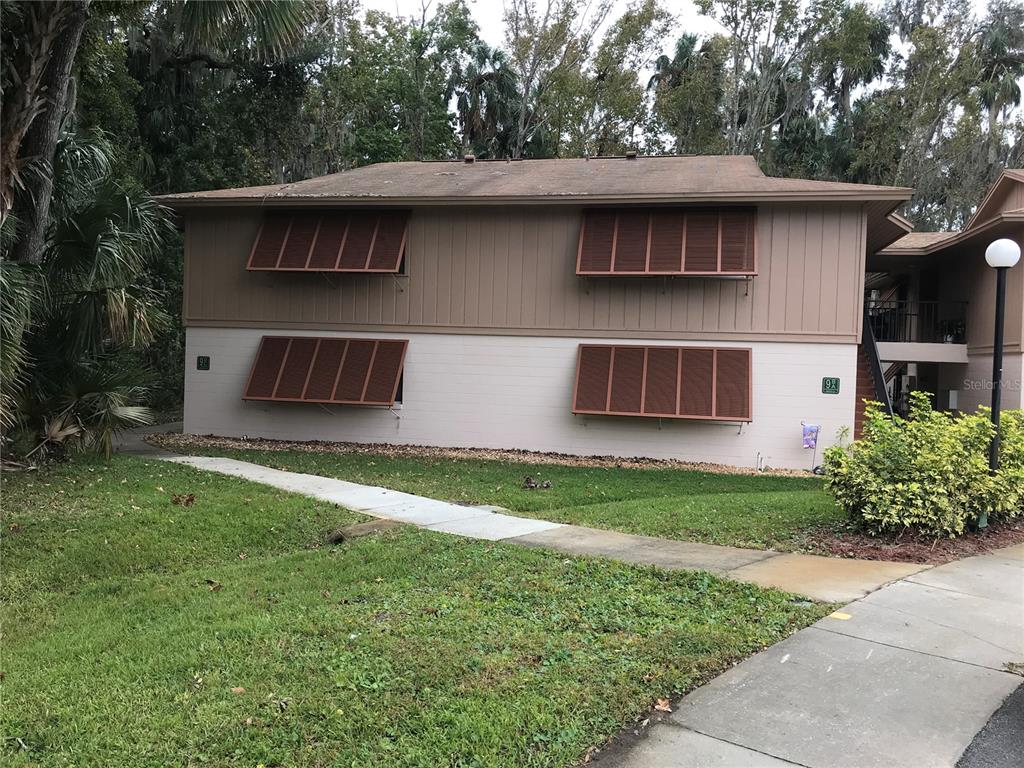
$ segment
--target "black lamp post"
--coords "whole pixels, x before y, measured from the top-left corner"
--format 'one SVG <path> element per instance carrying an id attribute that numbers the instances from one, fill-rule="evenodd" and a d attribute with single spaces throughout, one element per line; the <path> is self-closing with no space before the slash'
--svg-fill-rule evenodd
<path id="1" fill-rule="evenodd" d="M 987 248 L 985 254 L 986 262 L 997 271 L 997 280 L 995 328 L 994 335 L 992 388 L 991 405 L 991 417 L 994 428 L 994 433 L 990 448 L 990 469 L 993 473 L 998 469 L 1000 440 L 999 432 L 1000 416 L 1001 384 L 1003 369 L 1003 348 L 1006 276 L 1007 270 L 1017 264 L 1021 255 L 1021 247 L 1012 240 L 1004 238 L 992 242 Z"/>

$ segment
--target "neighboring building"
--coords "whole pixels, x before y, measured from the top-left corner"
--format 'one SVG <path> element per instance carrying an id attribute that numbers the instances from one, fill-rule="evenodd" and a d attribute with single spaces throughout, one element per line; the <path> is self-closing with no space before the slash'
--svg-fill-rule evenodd
<path id="1" fill-rule="evenodd" d="M 990 403 L 995 312 L 995 272 L 985 264 L 984 250 L 995 239 L 1006 237 L 1024 245 L 1024 169 L 1004 170 L 961 232 L 914 232 L 868 256 L 867 267 L 868 308 L 887 387 L 898 411 L 910 390 L 918 389 L 933 392 L 936 407 L 967 412 Z M 1021 390 L 1024 379 L 1024 264 L 1008 271 L 1002 402 L 1004 408 L 1022 408 Z"/>
<path id="2" fill-rule="evenodd" d="M 893 245 L 910 227 L 892 212 L 912 195 L 910 189 L 765 177 L 751 157 L 631 157 L 566 160 L 421 162 L 381 164 L 288 185 L 170 195 L 161 199 L 182 214 L 185 228 L 185 432 L 234 436 L 525 449 L 580 454 L 662 457 L 733 465 L 808 468 L 821 461 L 821 449 L 856 427 L 859 396 L 873 396 L 870 344 L 863 347 L 865 273 L 932 260 Z M 802 448 L 801 423 L 822 426 L 817 453 Z M 977 247 L 973 236 L 954 235 L 949 246 Z M 1020 349 L 1020 323 L 1007 340 Z M 986 351 L 981 339 L 965 355 Z"/>

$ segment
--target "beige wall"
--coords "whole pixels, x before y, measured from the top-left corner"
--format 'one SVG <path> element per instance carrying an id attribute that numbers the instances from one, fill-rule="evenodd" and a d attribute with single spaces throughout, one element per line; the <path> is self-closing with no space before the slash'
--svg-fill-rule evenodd
<path id="1" fill-rule="evenodd" d="M 737 340 L 761 338 L 792 341 L 857 342 L 861 325 L 864 266 L 865 220 L 860 204 L 781 204 L 760 206 L 757 225 L 759 274 L 750 281 L 708 278 L 580 278 L 574 273 L 581 209 L 574 206 L 418 209 L 412 216 L 404 276 L 247 273 L 244 267 L 260 221 L 259 210 L 231 208 L 192 212 L 187 216 L 185 321 L 188 326 L 241 326 L 304 329 L 347 329 L 540 335 L 570 334 L 589 337 Z"/>
<path id="2" fill-rule="evenodd" d="M 959 410 L 966 412 L 974 412 L 979 405 L 990 406 L 992 394 L 991 389 L 993 360 L 990 352 L 970 355 L 968 364 L 964 368 L 963 380 L 953 380 L 948 388 L 959 390 Z M 1001 408 L 1006 409 L 1022 408 L 1022 386 L 1024 386 L 1024 354 L 1010 352 L 1004 355 L 1001 401 Z"/>
<path id="3" fill-rule="evenodd" d="M 985 262 L 984 251 L 990 240 L 985 238 L 980 244 L 951 249 L 949 253 L 932 259 L 942 259 L 934 268 L 941 272 L 941 300 L 969 301 L 966 324 L 968 350 L 970 354 L 991 353 L 995 323 L 996 274 Z M 1011 353 L 1021 352 L 1024 339 L 1024 261 L 1008 271 L 1007 282 L 1004 350 Z M 1024 245 L 1024 226 L 1020 231 L 1009 236 Z"/>
<path id="4" fill-rule="evenodd" d="M 187 330 L 185 390 L 185 432 L 300 440 L 320 440 L 525 449 L 583 455 L 647 456 L 719 463 L 736 466 L 756 466 L 759 454 L 769 466 L 810 469 L 813 455 L 801 447 L 801 419 L 823 426 L 815 462 L 820 463 L 824 447 L 833 443 L 840 428 L 853 429 L 857 348 L 849 344 L 757 342 L 742 344 L 752 349 L 753 421 L 747 424 L 632 417 L 573 416 L 571 406 L 579 337 L 538 337 L 424 333 L 380 334 L 372 335 L 409 339 L 400 409 L 345 407 L 242 401 L 241 396 L 261 335 L 290 331 L 193 327 Z M 841 377 L 840 395 L 821 394 L 821 378 Z M 197 355 L 210 355 L 210 371 L 196 371 Z M 328 331 L 316 335 L 369 335 Z M 621 337 L 600 338 L 601 343 L 617 343 Z M 642 339 L 643 344 L 668 343 L 653 339 Z"/>
<path id="5" fill-rule="evenodd" d="M 981 224 L 993 218 L 1000 213 L 1024 209 L 1024 183 L 1016 180 L 1009 180 L 999 185 L 995 193 L 976 214 L 977 220 L 974 224 Z"/>

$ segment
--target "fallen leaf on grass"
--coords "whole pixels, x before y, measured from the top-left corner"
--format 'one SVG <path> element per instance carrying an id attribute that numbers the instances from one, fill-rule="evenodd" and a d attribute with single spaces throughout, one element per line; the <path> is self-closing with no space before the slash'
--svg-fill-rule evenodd
<path id="1" fill-rule="evenodd" d="M 209 585 L 210 590 L 216 592 L 222 590 L 222 584 L 214 579 L 206 579 L 205 581 L 207 585 Z"/>
<path id="2" fill-rule="evenodd" d="M 661 698 L 656 701 L 654 708 L 657 711 L 666 712 L 670 712 L 672 711 L 669 700 L 664 698 Z"/>
<path id="3" fill-rule="evenodd" d="M 232 693 L 237 695 L 244 694 L 246 690 L 244 687 L 239 686 L 237 687 L 233 687 L 230 689 Z"/>

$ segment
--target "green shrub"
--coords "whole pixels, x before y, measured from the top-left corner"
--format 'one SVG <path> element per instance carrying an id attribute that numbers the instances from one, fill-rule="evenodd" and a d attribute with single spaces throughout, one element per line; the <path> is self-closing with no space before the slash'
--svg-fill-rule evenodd
<path id="1" fill-rule="evenodd" d="M 1021 515 L 1024 498 L 1024 411 L 1004 411 L 1001 420 L 1001 466 L 998 475 L 992 476 L 987 465 L 992 431 L 989 409 L 981 407 L 976 414 L 956 416 L 932 410 L 928 393 L 913 392 L 909 418 L 889 417 L 875 403 L 868 408 L 863 437 L 848 448 L 835 446 L 825 451 L 826 485 L 840 506 L 869 533 L 912 531 L 935 536 L 956 537 L 984 513 L 996 519 Z"/>

